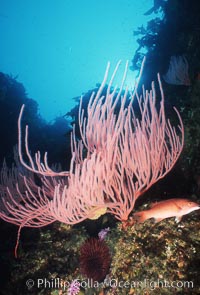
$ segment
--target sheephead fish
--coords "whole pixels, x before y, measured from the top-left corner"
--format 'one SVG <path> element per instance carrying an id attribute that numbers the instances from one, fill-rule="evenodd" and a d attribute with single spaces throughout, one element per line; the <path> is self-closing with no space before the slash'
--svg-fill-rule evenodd
<path id="1" fill-rule="evenodd" d="M 174 198 L 175 199 L 171 199 L 162 201 L 152 204 L 150 209 L 134 213 L 133 216 L 133 220 L 140 223 L 145 221 L 151 218 L 154 218 L 155 222 L 159 222 L 163 220 L 164 219 L 171 217 L 175 217 L 176 222 L 180 221 L 183 215 L 186 215 L 193 211 L 200 209 L 200 205 L 188 199 Z"/>

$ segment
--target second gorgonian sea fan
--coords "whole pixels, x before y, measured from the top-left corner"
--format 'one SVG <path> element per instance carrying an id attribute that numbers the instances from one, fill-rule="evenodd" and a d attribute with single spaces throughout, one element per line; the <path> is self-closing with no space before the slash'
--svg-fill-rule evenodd
<path id="1" fill-rule="evenodd" d="M 24 167 L 20 169 L 24 174 L 18 172 L 17 167 L 12 174 L 4 165 L 1 174 L 1 185 L 0 218 L 19 226 L 19 234 L 22 226 L 33 227 L 40 227 L 57 220 L 69 224 L 76 224 L 88 218 L 95 219 L 105 213 L 111 213 L 120 221 L 125 222 L 133 208 L 138 197 L 151 187 L 154 183 L 165 176 L 174 166 L 183 148 L 184 138 L 183 124 L 179 112 L 174 108 L 180 122 L 177 128 L 171 125 L 170 120 L 166 119 L 164 107 L 164 96 L 159 75 L 158 80 L 161 95 L 160 106 L 156 108 L 156 95 L 154 83 L 151 90 L 146 92 L 143 86 L 143 94 L 139 96 L 136 85 L 135 90 L 131 92 L 123 88 L 128 66 L 127 62 L 119 91 L 117 91 L 117 87 L 112 88 L 113 81 L 119 66 L 118 62 L 108 86 L 105 98 L 101 95 L 107 80 L 110 65 L 108 64 L 103 81 L 97 93 L 93 93 L 88 104 L 86 117 L 83 110 L 81 101 L 79 112 L 79 123 L 81 138 L 77 143 L 75 136 L 75 128 L 72 129 L 71 144 L 72 157 L 69 171 L 56 172 L 49 167 L 46 153 L 43 160 L 39 151 L 32 157 L 28 144 L 28 126 L 25 130 L 25 152 L 28 162 L 23 159 L 22 129 L 21 124 L 24 106 L 21 110 L 18 122 L 18 150 L 20 162 Z M 41 181 L 41 185 L 37 185 L 29 173 L 36 173 Z M 134 112 L 136 104 L 140 114 Z M 120 109 L 116 110 L 120 102 Z"/>

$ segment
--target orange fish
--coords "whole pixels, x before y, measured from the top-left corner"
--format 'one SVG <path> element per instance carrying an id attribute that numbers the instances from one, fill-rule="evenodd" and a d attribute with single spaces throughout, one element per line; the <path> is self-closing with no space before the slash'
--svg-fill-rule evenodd
<path id="1" fill-rule="evenodd" d="M 173 199 L 165 200 L 160 202 L 154 203 L 151 207 L 150 209 L 139 212 L 133 214 L 133 219 L 137 222 L 143 222 L 148 219 L 153 218 L 154 218 L 155 222 L 159 222 L 164 219 L 171 217 L 175 217 L 175 219 L 178 223 L 181 220 L 182 216 L 188 214 L 193 211 L 200 209 L 200 205 L 197 203 L 190 201 L 192 200 L 175 198 Z"/>

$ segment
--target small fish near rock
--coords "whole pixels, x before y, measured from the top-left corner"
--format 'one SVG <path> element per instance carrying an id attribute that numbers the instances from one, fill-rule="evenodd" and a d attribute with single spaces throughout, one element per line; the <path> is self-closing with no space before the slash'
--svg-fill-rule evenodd
<path id="1" fill-rule="evenodd" d="M 159 222 L 163 220 L 164 219 L 171 217 L 175 217 L 176 222 L 180 221 L 183 215 L 186 215 L 196 210 L 200 210 L 200 206 L 199 204 L 188 199 L 174 198 L 175 199 L 171 199 L 158 202 L 153 204 L 150 209 L 134 213 L 133 216 L 133 220 L 137 223 L 142 223 L 147 220 L 151 218 L 154 218 L 155 222 Z"/>

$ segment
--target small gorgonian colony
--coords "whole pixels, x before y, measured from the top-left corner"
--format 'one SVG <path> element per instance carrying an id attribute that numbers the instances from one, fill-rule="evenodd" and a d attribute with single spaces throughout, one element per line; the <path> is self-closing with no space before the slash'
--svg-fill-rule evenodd
<path id="1" fill-rule="evenodd" d="M 74 127 L 71 137 L 71 147 L 72 157 L 69 171 L 57 172 L 48 166 L 46 153 L 43 160 L 39 151 L 32 157 L 28 144 L 28 126 L 26 126 L 23 145 L 21 123 L 24 107 L 22 106 L 18 122 L 18 153 L 19 159 L 10 171 L 4 163 L 1 173 L 1 180 L 0 217 L 6 221 L 19 226 L 18 242 L 21 228 L 25 226 L 30 227 L 41 227 L 58 220 L 67 224 L 75 224 L 87 219 L 97 219 L 101 214 L 110 213 L 124 223 L 133 209 L 137 198 L 147 190 L 156 182 L 167 174 L 175 164 L 183 148 L 184 136 L 183 124 L 179 112 L 174 108 L 179 120 L 179 125 L 175 127 L 171 125 L 170 120 L 165 118 L 164 97 L 159 74 L 158 81 L 161 97 L 159 107 L 156 107 L 156 95 L 154 82 L 150 91 L 146 91 L 143 86 L 143 93 L 139 96 L 136 83 L 134 91 L 130 92 L 127 88 L 123 90 L 128 66 L 127 62 L 120 89 L 112 88 L 113 81 L 119 66 L 118 62 L 108 85 L 106 95 L 101 95 L 107 80 L 110 65 L 108 64 L 103 81 L 96 94 L 92 94 L 87 109 L 87 116 L 83 110 L 81 101 L 79 111 L 79 123 L 81 139 L 76 141 Z M 34 179 L 35 173 L 40 179 L 40 186 Z M 120 103 L 119 111 L 116 110 Z M 135 112 L 136 107 L 139 112 Z M 18 245 L 17 241 L 16 250 Z"/>

